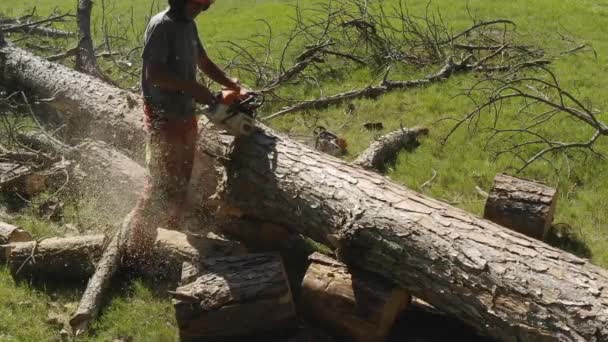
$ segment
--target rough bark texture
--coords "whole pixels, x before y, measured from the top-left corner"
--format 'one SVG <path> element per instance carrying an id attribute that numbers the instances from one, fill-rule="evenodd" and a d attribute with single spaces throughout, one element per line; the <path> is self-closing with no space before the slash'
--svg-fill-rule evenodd
<path id="1" fill-rule="evenodd" d="M 418 138 L 423 135 L 428 135 L 428 128 L 419 128 L 407 129 L 403 128 L 380 137 L 358 156 L 354 163 L 366 169 L 384 172 L 386 163 L 395 159 L 398 152 L 403 149 L 411 149 L 419 146 Z"/>
<path id="2" fill-rule="evenodd" d="M 51 238 L 42 240 L 11 244 L 7 256 L 11 273 L 15 279 L 32 279 L 30 278 L 61 280 L 82 280 L 91 275 L 95 269 L 95 263 L 101 255 L 104 242 L 104 235 L 94 235 L 63 238 Z"/>
<path id="3" fill-rule="evenodd" d="M 0 221 L 0 245 L 4 244 L 8 244 L 18 242 L 24 242 L 32 240 L 32 237 L 30 233 L 26 231 L 19 227 Z"/>
<path id="4" fill-rule="evenodd" d="M 393 280 L 443 311 L 460 318 L 483 333 L 501 340 L 554 341 L 608 340 L 608 272 L 572 255 L 400 186 L 381 176 L 319 153 L 269 132 L 236 142 L 233 148 L 222 143 L 226 139 L 210 133 L 201 136 L 200 146 L 206 147 L 216 155 L 221 151 L 229 152 L 222 157 L 226 167 L 225 179 L 220 190 L 224 201 L 241 209 L 245 215 L 293 227 L 302 233 L 337 246 L 347 264 L 355 265 Z"/>
<path id="5" fill-rule="evenodd" d="M 273 254 L 251 254 L 246 256 L 208 259 L 203 260 L 200 268 L 203 273 L 192 283 L 179 287 L 173 294 L 177 320 L 182 338 L 197 336 L 208 337 L 247 336 L 281 329 L 295 322 L 295 310 L 290 289 L 280 256 Z"/>
<path id="6" fill-rule="evenodd" d="M 484 213 L 484 218 L 496 223 L 537 239 L 544 239 L 552 223 L 555 208 L 557 200 L 557 191 L 553 188 L 531 181 L 502 174 L 498 174 L 495 179 L 486 202 Z"/>
<path id="7" fill-rule="evenodd" d="M 316 252 L 309 258 L 312 262 L 303 280 L 300 301 L 300 306 L 310 319 L 315 320 L 352 341 L 384 341 L 397 317 L 411 303 L 411 296 L 404 290 L 396 287 L 379 278 L 349 269 L 344 264 Z"/>
<path id="8" fill-rule="evenodd" d="M 25 50 L 9 45 L 0 49 L 0 81 L 3 85 L 33 92 L 38 97 L 47 100 L 41 103 L 47 108 L 62 113 L 69 131 L 68 135 L 76 139 L 84 137 L 109 142 L 114 146 L 128 151 L 138 160 L 142 160 L 145 135 L 143 127 L 141 110 L 142 106 L 141 97 L 132 94 L 107 84 L 93 77 L 78 72 L 35 56 Z"/>
<path id="9" fill-rule="evenodd" d="M 108 242 L 103 235 L 92 235 L 61 238 L 53 238 L 41 240 L 38 244 L 34 241 L 3 245 L 0 249 L 0 260 L 10 260 L 9 266 L 12 274 L 17 279 L 46 279 L 84 281 L 93 275 L 96 264 L 103 252 L 104 244 Z M 158 228 L 154 254 L 152 260 L 152 266 L 146 275 L 156 279 L 161 278 L 174 282 L 179 281 L 182 263 L 197 260 L 206 257 L 214 257 L 245 254 L 246 250 L 240 243 L 222 239 L 210 233 L 203 237 Z M 21 267 L 20 273 L 15 272 Z"/>

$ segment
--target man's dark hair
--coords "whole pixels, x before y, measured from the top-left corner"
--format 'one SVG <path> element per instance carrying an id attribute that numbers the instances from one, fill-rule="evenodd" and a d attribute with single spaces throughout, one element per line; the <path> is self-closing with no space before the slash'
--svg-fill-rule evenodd
<path id="1" fill-rule="evenodd" d="M 187 20 L 185 13 L 185 10 L 186 4 L 188 0 L 168 0 L 169 6 L 169 10 L 168 14 L 173 18 L 179 20 Z"/>

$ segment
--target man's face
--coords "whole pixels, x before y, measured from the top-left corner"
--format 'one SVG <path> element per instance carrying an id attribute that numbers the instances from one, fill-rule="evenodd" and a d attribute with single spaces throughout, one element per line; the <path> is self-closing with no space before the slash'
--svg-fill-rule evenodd
<path id="1" fill-rule="evenodd" d="M 194 19 L 203 11 L 207 10 L 211 5 L 214 1 L 212 0 L 187 0 L 186 7 L 186 14 L 190 19 Z"/>

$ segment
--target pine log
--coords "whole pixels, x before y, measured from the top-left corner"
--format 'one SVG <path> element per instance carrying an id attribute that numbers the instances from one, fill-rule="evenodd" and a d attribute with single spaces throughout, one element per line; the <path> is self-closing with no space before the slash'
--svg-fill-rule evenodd
<path id="1" fill-rule="evenodd" d="M 108 242 L 103 235 L 88 235 L 71 237 L 43 239 L 37 243 L 33 241 L 22 243 L 15 242 L 2 247 L 7 247 L 0 254 L 0 259 L 10 260 L 9 268 L 13 276 L 17 279 L 35 279 L 83 281 L 92 276 L 95 270 L 95 265 L 103 252 L 104 244 Z M 182 263 L 212 256 L 244 255 L 247 251 L 242 244 L 223 239 L 211 233 L 205 236 L 196 236 L 158 228 L 153 261 L 150 273 L 145 275 L 156 279 L 161 278 L 175 282 L 179 280 Z"/>
<path id="2" fill-rule="evenodd" d="M 496 223 L 502 226 L 507 227 L 531 237 L 538 239 L 544 239 L 552 223 L 557 199 L 557 192 L 554 188 L 535 182 L 502 174 L 497 174 L 486 202 L 484 213 L 484 218 Z"/>
<path id="3" fill-rule="evenodd" d="M 92 235 L 63 238 L 52 238 L 34 241 L 10 244 L 6 256 L 11 274 L 16 279 L 46 279 L 75 281 L 85 279 L 95 271 L 95 263 L 101 255 L 105 238 L 104 235 Z"/>
<path id="4" fill-rule="evenodd" d="M 587 261 L 405 188 L 379 175 L 319 153 L 267 130 L 232 145 L 227 138 L 211 130 L 202 133 L 198 148 L 226 165 L 218 197 L 251 217 L 288 226 L 306 235 L 339 248 L 347 264 L 360 267 L 394 281 L 447 314 L 460 318 L 482 333 L 503 340 L 521 339 L 531 341 L 561 340 L 565 341 L 608 340 L 608 271 L 593 266 Z M 142 100 L 94 79 L 37 58 L 22 50 L 9 46 L 0 49 L 0 83 L 17 85 L 44 97 L 57 96 L 52 107 L 80 117 L 91 127 L 79 130 L 135 151 L 144 144 L 138 105 Z M 199 151 L 197 158 L 206 158 Z"/>
<path id="5" fill-rule="evenodd" d="M 8 44 L 0 49 L 0 83 L 6 86 L 28 91 L 45 100 L 39 104 L 47 109 L 56 111 L 62 114 L 67 128 L 67 134 L 75 139 L 87 138 L 109 142 L 114 146 L 130 152 L 139 161 L 143 160 L 143 148 L 145 144 L 145 134 L 143 127 L 142 101 L 140 97 L 105 83 L 94 77 L 77 72 L 59 64 L 50 62 L 12 45 Z"/>
<path id="6" fill-rule="evenodd" d="M 411 296 L 404 290 L 396 287 L 378 277 L 348 269 L 346 265 L 319 253 L 310 256 L 311 263 L 302 283 L 300 306 L 308 318 L 316 321 L 352 341 L 384 341 L 397 317 L 405 310 L 411 301 Z"/>
<path id="7" fill-rule="evenodd" d="M 210 132 L 201 136 L 200 146 L 216 155 L 223 150 L 229 152 L 218 159 L 225 165 L 225 174 L 219 189 L 219 198 L 242 211 L 243 215 L 287 226 L 309 236 L 338 248 L 342 259 L 347 263 L 395 281 L 414 295 L 428 302 L 447 314 L 458 317 L 482 333 L 500 340 L 558 341 L 608 340 L 608 272 L 582 259 L 463 211 L 405 188 L 380 175 L 327 156 L 266 130 L 266 132 L 235 141 L 233 145 L 221 144 L 222 140 Z"/>
<path id="8" fill-rule="evenodd" d="M 395 159 L 398 152 L 403 149 L 411 149 L 419 146 L 418 138 L 424 135 L 428 135 L 429 130 L 426 128 L 417 128 L 409 129 L 403 128 L 387 134 L 381 137 L 374 142 L 355 159 L 354 164 L 370 170 L 374 170 L 380 172 L 384 172 L 386 163 Z"/>
<path id="9" fill-rule="evenodd" d="M 204 259 L 199 266 L 202 273 L 194 282 L 177 288 L 173 294 L 177 321 L 181 338 L 246 336 L 270 332 L 290 327 L 295 321 L 295 310 L 290 289 L 280 256 L 273 254 L 250 254 L 245 256 Z"/>

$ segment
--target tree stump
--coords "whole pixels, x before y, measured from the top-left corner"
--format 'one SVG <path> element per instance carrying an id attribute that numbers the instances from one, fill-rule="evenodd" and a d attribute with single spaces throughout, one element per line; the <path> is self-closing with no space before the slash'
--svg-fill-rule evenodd
<path id="1" fill-rule="evenodd" d="M 527 180 L 502 174 L 498 174 L 495 178 L 486 203 L 484 214 L 484 218 L 503 226 L 537 239 L 543 240 L 551 225 L 557 199 L 557 191 L 548 186 Z"/>
<path id="2" fill-rule="evenodd" d="M 173 293 L 176 316 L 182 339 L 201 337 L 212 338 L 256 335 L 293 327 L 296 315 L 291 292 L 280 256 L 276 254 L 250 254 L 243 256 L 204 259 L 200 265 L 201 275 L 189 284 L 179 287 Z"/>
<path id="3" fill-rule="evenodd" d="M 384 340 L 398 315 L 405 310 L 411 301 L 411 296 L 404 290 L 396 287 L 377 277 L 367 274 L 352 272 L 343 264 L 319 253 L 315 253 L 309 258 L 312 262 L 304 278 L 302 285 L 300 305 L 307 316 L 352 341 L 380 341 Z"/>

